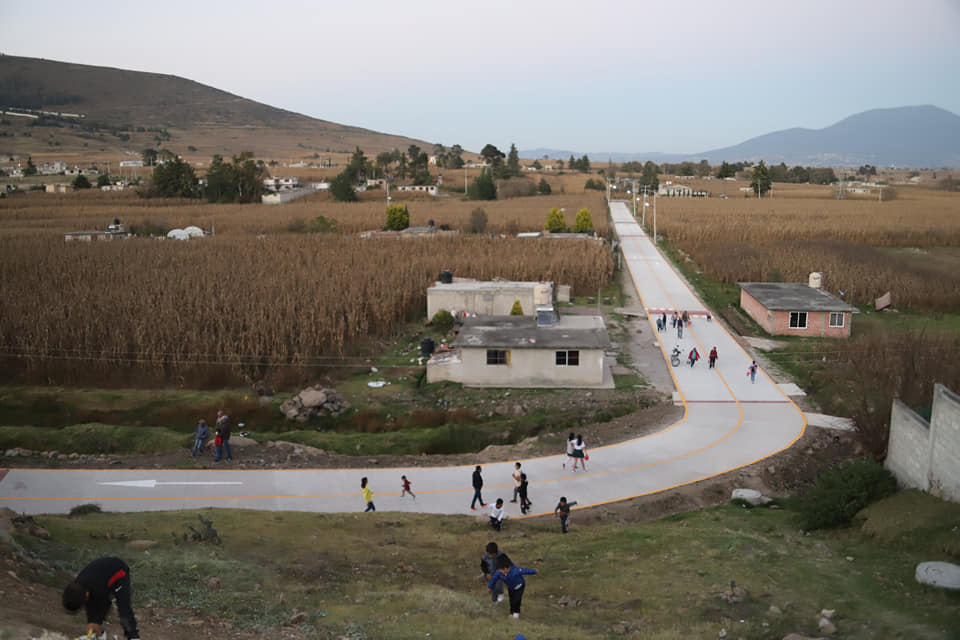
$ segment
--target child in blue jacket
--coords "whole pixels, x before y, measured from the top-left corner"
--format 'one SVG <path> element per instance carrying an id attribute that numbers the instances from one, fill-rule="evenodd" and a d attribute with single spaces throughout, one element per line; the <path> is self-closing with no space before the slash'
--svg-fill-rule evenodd
<path id="1" fill-rule="evenodd" d="M 502 556 L 497 561 L 498 570 L 493 576 L 488 586 L 488 591 L 492 591 L 498 580 L 502 581 L 506 586 L 508 593 L 511 614 L 513 618 L 519 618 L 522 599 L 525 586 L 524 575 L 535 575 L 539 573 L 537 569 L 520 568 L 512 564 L 508 557 Z"/>

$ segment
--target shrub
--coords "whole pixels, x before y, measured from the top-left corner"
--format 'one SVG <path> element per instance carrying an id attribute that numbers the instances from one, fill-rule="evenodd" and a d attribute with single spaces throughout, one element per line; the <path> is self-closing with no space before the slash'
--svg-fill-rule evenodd
<path id="1" fill-rule="evenodd" d="M 385 230 L 401 231 L 409 227 L 409 213 L 406 205 L 396 204 L 389 204 L 386 209 L 386 219 Z"/>
<path id="2" fill-rule="evenodd" d="M 311 220 L 309 224 L 309 231 L 312 233 L 327 233 L 336 231 L 338 227 L 338 223 L 336 219 L 332 218 L 327 218 L 321 215 Z"/>
<path id="3" fill-rule="evenodd" d="M 870 460 L 862 459 L 847 462 L 823 472 L 815 483 L 807 490 L 798 503 L 798 512 L 801 527 L 808 530 L 832 527 L 848 524 L 859 511 L 871 503 L 895 493 L 897 487 L 895 477 L 878 463 Z"/>
<path id="4" fill-rule="evenodd" d="M 69 512 L 68 517 L 78 517 L 94 513 L 103 513 L 100 505 L 93 503 L 86 503 L 84 504 L 74 506 Z"/>
<path id="5" fill-rule="evenodd" d="M 561 233 L 567 231 L 564 214 L 560 209 L 554 207 L 549 212 L 547 216 L 545 227 L 546 230 L 553 233 Z"/>
<path id="6" fill-rule="evenodd" d="M 538 193 L 542 195 L 549 195 L 552 193 L 552 189 L 550 185 L 545 178 L 541 178 L 538 185 Z"/>
<path id="7" fill-rule="evenodd" d="M 438 331 L 445 333 L 451 330 L 454 324 L 455 320 L 451 313 L 445 309 L 439 309 L 434 315 L 431 321 L 431 325 Z"/>
<path id="8" fill-rule="evenodd" d="M 574 232 L 579 233 L 585 233 L 594 228 L 591 214 L 589 210 L 585 208 L 579 210 L 575 217 Z"/>
<path id="9" fill-rule="evenodd" d="M 488 220 L 487 215 L 484 209 L 478 207 L 471 211 L 469 222 L 467 229 L 468 233 L 483 233 L 486 231 Z"/>
<path id="10" fill-rule="evenodd" d="M 510 314 L 512 316 L 520 316 L 524 315 L 521 303 L 519 299 L 516 299 L 511 309 Z"/>
<path id="11" fill-rule="evenodd" d="M 591 190 L 606 191 L 606 185 L 604 181 L 599 179 L 590 178 L 585 182 L 584 189 L 587 190 Z"/>

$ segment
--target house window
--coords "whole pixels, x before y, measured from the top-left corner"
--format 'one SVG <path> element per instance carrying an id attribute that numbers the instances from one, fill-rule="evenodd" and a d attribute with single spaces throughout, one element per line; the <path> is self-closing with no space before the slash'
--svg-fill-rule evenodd
<path id="1" fill-rule="evenodd" d="M 831 312 L 829 319 L 829 327 L 841 328 L 844 327 L 845 321 L 845 314 L 842 312 Z"/>
<path id="2" fill-rule="evenodd" d="M 555 362 L 557 366 L 579 366 L 579 350 L 572 350 L 570 351 L 556 351 L 556 357 Z"/>
<path id="3" fill-rule="evenodd" d="M 789 323 L 789 328 L 794 329 L 803 329 L 807 328 L 807 312 L 790 312 Z"/>
<path id="4" fill-rule="evenodd" d="M 487 350 L 486 355 L 487 365 L 508 365 L 508 351 L 504 350 Z"/>

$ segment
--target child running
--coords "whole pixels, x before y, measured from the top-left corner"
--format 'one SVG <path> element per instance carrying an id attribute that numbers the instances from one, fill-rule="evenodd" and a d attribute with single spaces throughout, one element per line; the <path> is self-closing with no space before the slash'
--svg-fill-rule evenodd
<path id="1" fill-rule="evenodd" d="M 488 591 L 492 592 L 498 581 L 502 581 L 507 587 L 510 606 L 510 614 L 515 619 L 519 618 L 525 583 L 524 575 L 536 575 L 540 572 L 536 569 L 520 568 L 512 564 L 508 557 L 500 557 L 497 562 L 498 570 L 488 584 Z"/>
<path id="2" fill-rule="evenodd" d="M 568 502 L 566 497 L 561 497 L 558 504 L 555 508 L 554 512 L 560 520 L 562 533 L 565 534 L 568 532 L 568 522 L 571 507 L 577 504 L 577 501 Z"/>
<path id="3" fill-rule="evenodd" d="M 408 494 L 416 501 L 416 495 L 412 492 L 411 487 L 411 483 L 404 474 L 401 476 L 402 488 L 401 498 Z"/>
<path id="4" fill-rule="evenodd" d="M 368 479 L 364 476 L 361 481 L 361 487 L 364 500 L 367 506 L 363 512 L 376 511 L 373 501 L 374 494 L 368 484 Z"/>

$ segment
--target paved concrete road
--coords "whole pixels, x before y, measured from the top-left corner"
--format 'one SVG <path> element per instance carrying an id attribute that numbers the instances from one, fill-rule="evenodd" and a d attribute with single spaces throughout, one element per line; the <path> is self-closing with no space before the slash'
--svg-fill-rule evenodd
<path id="1" fill-rule="evenodd" d="M 730 471 L 777 453 L 793 444 L 803 433 L 806 419 L 794 405 L 761 370 L 753 385 L 746 373 L 751 359 L 719 323 L 706 320 L 706 310 L 635 222 L 624 203 L 612 202 L 611 210 L 627 263 L 654 332 L 654 309 L 692 311 L 694 319 L 681 340 L 671 328 L 658 335 L 666 358 L 675 344 L 686 354 L 695 345 L 703 358 L 692 368 L 684 364 L 670 369 L 686 410 L 683 419 L 661 432 L 619 444 L 589 449 L 588 472 L 572 472 L 563 455 L 522 461 L 531 480 L 530 491 L 534 514 L 551 512 L 561 494 L 583 506 L 596 505 L 660 491 Z M 228 470 L 0 470 L 0 505 L 25 513 L 64 513 L 77 504 L 96 502 L 108 511 L 135 511 L 214 507 L 330 512 L 361 511 L 365 506 L 360 495 L 360 477 L 368 476 L 378 510 L 454 514 L 470 513 L 472 466 L 444 468 L 232 471 Z M 483 465 L 484 501 L 512 498 L 511 462 Z M 400 474 L 409 477 L 418 499 L 400 498 Z M 716 369 L 708 369 L 706 356 L 714 345 L 720 353 Z M 517 505 L 508 503 L 508 514 L 519 517 Z"/>

